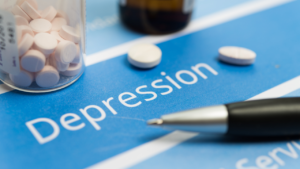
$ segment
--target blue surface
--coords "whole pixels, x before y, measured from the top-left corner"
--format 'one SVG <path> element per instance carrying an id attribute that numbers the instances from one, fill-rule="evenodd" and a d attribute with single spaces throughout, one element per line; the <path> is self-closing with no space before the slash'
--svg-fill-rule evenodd
<path id="1" fill-rule="evenodd" d="M 168 113 L 198 107 L 225 103 L 247 99 L 295 77 L 300 74 L 299 64 L 300 60 L 300 17 L 298 13 L 300 5 L 299 0 L 291 3 L 232 21 L 201 31 L 159 44 L 157 45 L 163 50 L 163 59 L 161 64 L 152 70 L 141 70 L 131 67 L 126 60 L 126 54 L 88 67 L 83 77 L 73 85 L 63 90 L 47 94 L 28 94 L 15 91 L 0 95 L 0 168 L 84 168 L 167 134 L 168 132 L 161 129 L 146 126 L 144 121 Z M 234 168 L 237 161 L 244 158 L 248 158 L 249 162 L 246 166 L 254 166 L 256 157 L 266 154 L 278 146 L 286 149 L 286 144 L 291 139 L 249 140 L 238 140 L 234 139 L 200 135 L 138 165 L 132 168 L 148 168 L 150 163 L 153 168 L 203 168 L 207 169 Z M 246 47 L 256 51 L 258 57 L 255 65 L 242 67 L 225 64 L 217 61 L 217 54 L 218 48 L 225 45 L 236 45 Z M 42 117 L 54 120 L 59 126 L 60 132 L 57 138 L 45 144 L 39 144 L 25 125 L 26 122 Z M 82 114 L 79 110 L 91 105 L 100 106 L 106 113 L 106 118 L 97 124 L 101 126 L 101 130 L 96 130 Z M 60 124 L 60 117 L 67 113 L 76 113 L 82 120 L 71 124 L 75 126 L 85 122 L 85 127 L 77 131 L 69 131 Z M 176 80 L 175 75 L 179 70 L 187 70 L 194 73 L 199 80 L 193 85 L 185 85 Z M 220 73 L 216 76 L 203 68 L 201 69 L 209 78 L 205 80 L 192 71 L 191 67 L 204 62 Z M 141 105 L 131 108 L 123 106 L 118 100 L 118 96 L 124 92 L 131 92 L 138 97 L 128 102 L 132 104 L 142 101 Z M 168 85 L 173 88 L 173 92 L 167 95 L 161 95 L 167 89 L 154 89 L 150 84 L 157 79 L 163 79 L 162 85 Z M 153 91 L 158 95 L 156 99 L 148 102 L 144 101 L 153 95 L 140 95 L 135 92 L 136 88 L 147 84 L 148 88 L 141 91 Z M 299 159 L 293 159 L 286 157 L 282 157 L 287 164 L 278 168 L 294 169 L 299 168 Z M 40 123 L 35 126 L 44 137 L 52 133 L 53 129 L 46 123 Z M 101 102 L 111 97 L 115 98 L 110 103 L 118 114 L 114 116 Z M 161 75 L 162 70 L 174 79 L 183 88 L 177 89 Z M 89 110 L 90 115 L 96 118 L 100 116 L 96 110 Z M 192 81 L 191 77 L 182 75 L 186 81 Z M 154 167 L 156 163 L 160 165 Z"/>

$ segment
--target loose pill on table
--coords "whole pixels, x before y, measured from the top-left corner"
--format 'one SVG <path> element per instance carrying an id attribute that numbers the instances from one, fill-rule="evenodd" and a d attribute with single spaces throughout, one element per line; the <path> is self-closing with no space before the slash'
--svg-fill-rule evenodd
<path id="1" fill-rule="evenodd" d="M 32 46 L 34 41 L 34 39 L 31 35 L 27 33 L 28 34 L 25 34 L 18 45 L 18 50 L 19 56 L 21 56 L 25 54 Z"/>
<path id="2" fill-rule="evenodd" d="M 36 77 L 35 80 L 38 86 L 43 87 L 41 88 L 46 88 L 55 86 L 59 81 L 60 77 L 59 73 L 54 67 L 50 65 L 46 65 L 40 72 L 36 73 Z"/>
<path id="3" fill-rule="evenodd" d="M 17 15 L 15 15 L 15 19 L 16 23 L 17 26 L 24 25 L 28 26 L 29 24 L 28 20 L 21 16 Z"/>
<path id="4" fill-rule="evenodd" d="M 50 32 L 51 28 L 52 28 L 52 26 L 51 22 L 45 19 L 34 19 L 36 20 L 32 20 L 30 23 L 30 26 L 35 33 L 41 33 Z"/>
<path id="5" fill-rule="evenodd" d="M 80 63 L 76 64 L 70 64 L 69 68 L 65 71 L 64 72 L 60 72 L 61 75 L 68 76 L 75 76 L 79 74 L 81 72 L 82 68 L 82 63 L 80 60 Z"/>
<path id="6" fill-rule="evenodd" d="M 39 50 L 47 57 L 52 53 L 53 53 L 56 48 L 58 43 L 57 42 L 56 38 L 52 35 L 47 33 L 39 33 L 35 35 L 34 40 L 34 47 Z"/>
<path id="7" fill-rule="evenodd" d="M 67 64 L 63 63 L 59 60 L 56 59 L 55 54 L 56 53 L 54 53 L 50 55 L 49 58 L 49 65 L 50 65 L 56 68 L 59 72 L 66 71 L 69 67 L 70 64 L 68 62 Z"/>
<path id="8" fill-rule="evenodd" d="M 31 73 L 21 69 L 20 73 L 18 75 L 14 75 L 10 74 L 9 76 L 11 80 L 14 84 L 15 85 L 19 87 L 27 87 L 31 85 L 34 79 L 34 75 Z"/>
<path id="9" fill-rule="evenodd" d="M 79 43 L 80 39 L 80 35 L 79 34 L 76 30 L 76 29 L 72 27 L 67 25 L 63 25 L 61 28 L 60 32 L 59 30 L 59 35 L 63 38 L 67 40 L 71 41 L 75 43 Z"/>
<path id="10" fill-rule="evenodd" d="M 131 48 L 128 53 L 128 61 L 133 65 L 139 68 L 148 69 L 148 68 L 152 68 L 158 65 L 161 61 L 162 55 L 162 51 L 156 46 L 152 44 L 140 44 Z"/>
<path id="11" fill-rule="evenodd" d="M 50 6 L 48 7 L 41 12 L 41 17 L 51 22 L 55 17 L 57 13 L 56 9 L 52 6 Z"/>
<path id="12" fill-rule="evenodd" d="M 64 39 L 60 36 L 58 32 L 54 31 L 50 31 L 52 32 L 50 34 L 54 36 L 58 42 L 58 43 L 62 41 L 65 41 L 65 39 Z"/>
<path id="13" fill-rule="evenodd" d="M 61 29 L 63 25 L 67 25 L 67 23 L 66 19 L 65 19 L 61 17 L 57 17 L 59 18 L 54 18 L 52 22 L 52 31 L 60 31 L 60 29 Z"/>
<path id="14" fill-rule="evenodd" d="M 65 64 L 71 63 L 74 59 L 77 54 L 77 47 L 76 47 L 75 43 L 68 41 L 61 41 L 57 46 L 55 53 L 55 55 L 56 59 L 60 61 Z"/>
<path id="15" fill-rule="evenodd" d="M 219 60 L 230 64 L 241 65 L 249 65 L 255 62 L 256 57 L 256 53 L 253 51 L 245 48 L 232 46 L 226 46 L 219 49 Z"/>
<path id="16" fill-rule="evenodd" d="M 11 12 L 15 15 L 18 15 L 23 17 L 28 21 L 32 20 L 31 19 L 18 5 L 16 5 L 12 8 Z"/>
<path id="17" fill-rule="evenodd" d="M 21 25 L 22 26 L 17 26 L 18 29 L 19 27 L 22 31 L 22 36 L 23 36 L 28 33 L 29 34 L 32 36 L 35 36 L 34 32 L 32 30 L 29 26 Z"/>
<path id="18" fill-rule="evenodd" d="M 30 50 L 26 52 L 24 56 L 22 56 L 21 61 L 22 68 L 30 72 L 37 72 L 43 69 L 45 65 L 46 59 L 45 55 L 40 52 L 41 51 L 35 50 Z"/>
<path id="19" fill-rule="evenodd" d="M 17 5 L 21 6 L 25 1 L 29 3 L 32 7 L 35 7 L 33 8 L 37 10 L 38 9 L 38 5 L 36 0 L 18 0 L 17 3 Z"/>
<path id="20" fill-rule="evenodd" d="M 21 7 L 21 10 L 22 8 L 24 12 L 33 19 L 37 19 L 41 18 L 41 16 L 38 10 L 37 10 L 30 4 L 26 1 L 24 1 L 20 7 Z"/>

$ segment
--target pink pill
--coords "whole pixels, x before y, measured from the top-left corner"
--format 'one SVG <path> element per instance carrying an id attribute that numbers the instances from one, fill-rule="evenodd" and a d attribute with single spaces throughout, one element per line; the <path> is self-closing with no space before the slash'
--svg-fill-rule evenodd
<path id="1" fill-rule="evenodd" d="M 52 31 L 59 31 L 63 25 L 67 25 L 67 21 L 63 18 L 59 17 L 60 18 L 55 18 L 52 22 Z"/>
<path id="2" fill-rule="evenodd" d="M 36 20 L 32 20 L 30 23 L 30 26 L 35 33 L 39 33 L 50 32 L 50 31 L 52 27 L 52 26 L 51 22 L 45 19 L 34 19 Z"/>
<path id="3" fill-rule="evenodd" d="M 53 35 L 46 33 L 39 33 L 35 35 L 34 40 L 34 48 L 35 48 L 39 50 L 47 57 L 52 53 L 53 53 L 58 44 L 56 39 Z"/>
<path id="4" fill-rule="evenodd" d="M 62 41 L 65 41 L 65 39 L 64 39 L 60 36 L 58 32 L 54 31 L 51 31 L 50 35 L 51 34 L 52 35 L 57 39 L 58 43 Z"/>
<path id="5" fill-rule="evenodd" d="M 56 49 L 55 54 L 56 59 L 65 64 L 71 63 L 74 59 L 77 53 L 77 49 L 75 43 L 68 41 L 61 41 L 58 45 Z"/>
<path id="6" fill-rule="evenodd" d="M 29 34 L 32 36 L 35 36 L 34 32 L 32 30 L 29 26 L 22 25 L 17 27 L 20 28 L 22 31 L 22 36 L 23 36 L 28 33 Z"/>
<path id="7" fill-rule="evenodd" d="M 49 64 L 54 67 L 59 71 L 61 71 L 59 72 L 65 71 L 69 68 L 69 64 L 65 64 L 60 61 L 56 59 L 55 54 L 51 55 L 50 54 L 49 60 Z"/>
<path id="8" fill-rule="evenodd" d="M 76 32 L 76 29 L 72 27 L 67 25 L 63 25 L 60 31 L 59 32 L 60 36 L 65 39 L 71 41 L 75 43 L 79 43 L 80 39 L 80 35 Z"/>
<path id="9" fill-rule="evenodd" d="M 18 75 L 14 75 L 10 74 L 9 76 L 11 80 L 14 84 L 15 85 L 19 87 L 27 87 L 31 85 L 34 79 L 34 75 L 32 73 L 28 72 L 25 70 L 21 70 L 21 71 Z"/>
<path id="10" fill-rule="evenodd" d="M 65 71 L 64 72 L 60 72 L 61 75 L 68 76 L 75 76 L 79 74 L 81 72 L 82 68 L 82 62 L 78 63 L 80 64 L 70 64 L 69 68 Z"/>
<path id="11" fill-rule="evenodd" d="M 50 6 L 48 7 L 41 12 L 41 17 L 51 22 L 55 17 L 57 13 L 56 9 L 52 6 Z"/>
<path id="12" fill-rule="evenodd" d="M 16 28 L 17 36 L 17 40 L 19 44 L 22 38 L 23 32 L 22 34 L 22 29 L 19 27 Z"/>
<path id="13" fill-rule="evenodd" d="M 17 3 L 17 5 L 21 6 L 25 1 L 26 1 L 33 7 L 35 7 L 33 8 L 37 10 L 38 9 L 38 5 L 36 1 L 36 0 L 18 0 Z"/>
<path id="14" fill-rule="evenodd" d="M 40 52 L 41 51 L 35 50 L 29 50 L 29 51 L 25 53 L 25 54 L 21 59 L 21 64 L 24 70 L 31 72 L 37 72 L 43 69 L 45 65 L 46 59 L 45 55 Z"/>
<path id="15" fill-rule="evenodd" d="M 73 64 L 77 64 L 80 63 L 81 58 L 80 55 L 81 57 L 80 53 L 81 55 L 80 48 L 79 44 L 76 44 L 77 51 L 76 55 L 74 59 L 71 63 Z"/>
<path id="16" fill-rule="evenodd" d="M 46 65 L 40 72 L 36 73 L 36 81 L 37 85 L 43 88 L 47 88 L 55 86 L 59 81 L 60 77 L 59 73 L 54 67 L 50 65 Z"/>
<path id="17" fill-rule="evenodd" d="M 15 15 L 18 15 L 23 17 L 28 21 L 32 20 L 31 19 L 18 5 L 16 5 L 12 8 L 11 12 Z"/>
<path id="18" fill-rule="evenodd" d="M 21 16 L 17 15 L 15 15 L 15 19 L 16 23 L 17 26 L 24 25 L 29 25 L 29 24 L 28 20 Z"/>
<path id="19" fill-rule="evenodd" d="M 26 1 L 20 6 L 22 8 L 25 13 L 33 19 L 37 19 L 41 18 L 41 16 L 39 12 L 31 5 Z"/>
<path id="20" fill-rule="evenodd" d="M 18 49 L 19 55 L 20 56 L 24 55 L 32 46 L 34 41 L 34 39 L 31 35 L 27 33 L 28 34 L 25 34 L 18 45 Z"/>
<path id="21" fill-rule="evenodd" d="M 67 17 L 67 16 L 64 12 L 60 11 L 57 11 L 57 13 L 56 17 L 68 18 Z"/>

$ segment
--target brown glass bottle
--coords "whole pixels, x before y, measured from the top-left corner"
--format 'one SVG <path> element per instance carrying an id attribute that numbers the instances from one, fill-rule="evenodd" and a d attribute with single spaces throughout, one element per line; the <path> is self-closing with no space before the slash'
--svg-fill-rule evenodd
<path id="1" fill-rule="evenodd" d="M 119 6 L 120 10 L 120 18 L 124 25 L 131 29 L 142 33 L 151 34 L 166 34 L 175 32 L 180 30 L 187 26 L 191 18 L 191 15 L 193 10 L 194 0 L 120 0 Z"/>

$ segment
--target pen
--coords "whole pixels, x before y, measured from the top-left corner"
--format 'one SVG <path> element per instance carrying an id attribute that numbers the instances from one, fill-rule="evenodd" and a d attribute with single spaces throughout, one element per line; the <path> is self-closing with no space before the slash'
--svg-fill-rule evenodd
<path id="1" fill-rule="evenodd" d="M 163 116 L 159 119 L 148 120 L 148 125 L 155 126 L 160 126 L 167 129 L 206 133 L 211 133 L 244 136 L 275 136 L 298 135 L 300 134 L 300 98 L 280 98 L 278 99 L 272 99 L 249 101 L 233 103 L 209 107 L 194 109 L 180 112 Z"/>

